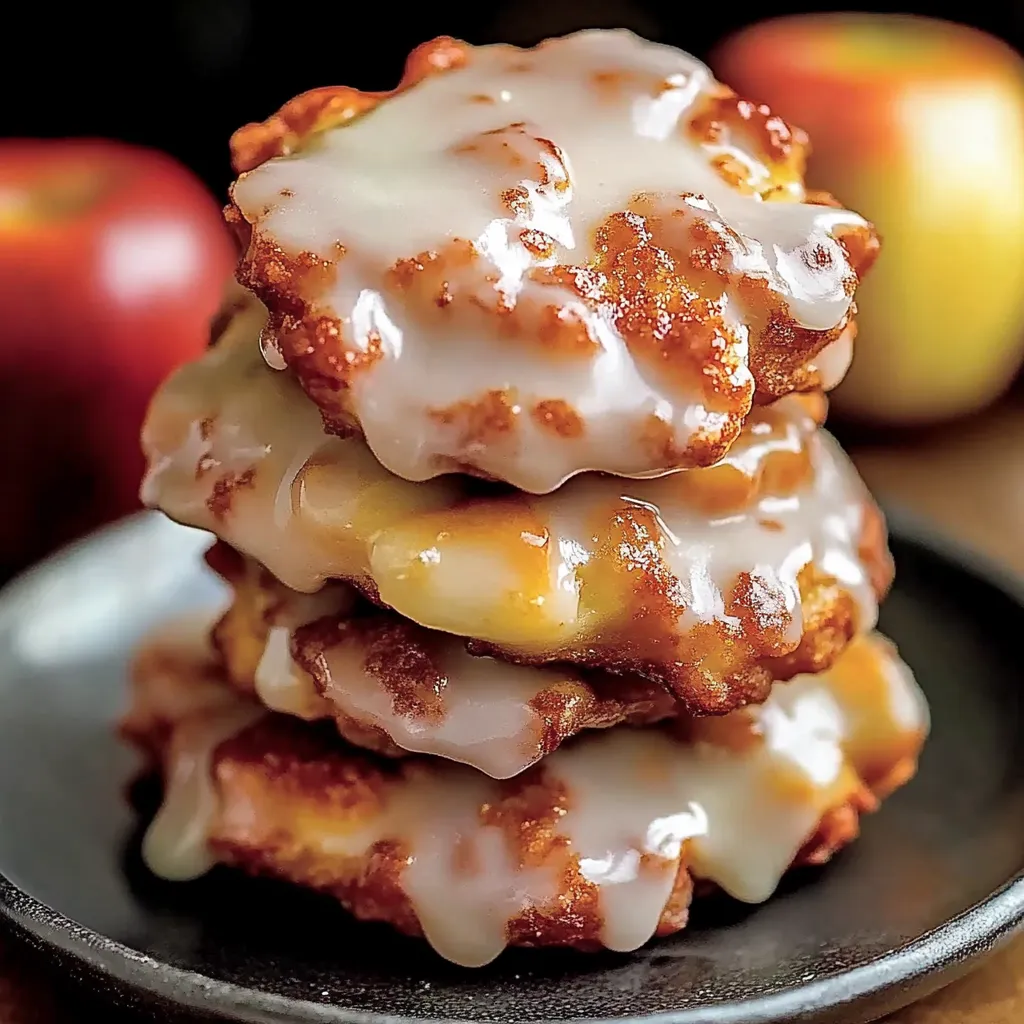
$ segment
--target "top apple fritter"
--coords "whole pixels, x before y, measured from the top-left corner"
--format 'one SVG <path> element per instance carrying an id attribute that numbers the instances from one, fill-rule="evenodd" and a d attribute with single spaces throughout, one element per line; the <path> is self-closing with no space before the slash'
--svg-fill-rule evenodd
<path id="1" fill-rule="evenodd" d="M 396 475 L 418 482 L 455 469 L 544 494 L 586 469 L 639 478 L 717 462 L 735 441 L 752 407 L 789 392 L 830 387 L 843 375 L 852 350 L 855 288 L 879 246 L 872 226 L 825 195 L 806 193 L 802 180 L 808 139 L 765 107 L 739 98 L 694 57 L 621 31 L 585 31 L 527 49 L 436 40 L 413 51 L 397 90 L 373 95 L 338 86 L 302 94 L 266 122 L 245 126 L 231 140 L 238 177 L 227 213 L 245 248 L 238 276 L 271 310 L 263 350 L 274 368 L 291 367 L 336 434 L 362 433 L 376 457 Z"/>

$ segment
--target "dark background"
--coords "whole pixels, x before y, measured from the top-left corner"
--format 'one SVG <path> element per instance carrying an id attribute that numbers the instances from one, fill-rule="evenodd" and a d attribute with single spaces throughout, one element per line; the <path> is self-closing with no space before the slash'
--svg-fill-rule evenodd
<path id="1" fill-rule="evenodd" d="M 703 57 L 720 38 L 754 18 L 844 7 L 810 3 L 767 3 L 755 6 L 722 0 L 504 0 L 477 0 L 443 4 L 293 0 L 171 0 L 161 3 L 59 5 L 37 0 L 15 0 L 5 8 L 5 45 L 0 67 L 0 135 L 101 135 L 147 144 L 169 151 L 197 171 L 221 197 L 230 178 L 226 144 L 231 131 L 246 121 L 265 118 L 292 95 L 316 85 L 345 84 L 373 90 L 393 87 L 407 53 L 414 45 L 438 34 L 451 34 L 475 43 L 505 41 L 528 44 L 546 36 L 588 26 L 625 26 Z M 983 28 L 1024 49 L 1024 2 L 1020 0 L 980 0 L 974 3 L 853 6 L 849 9 L 941 15 Z"/>

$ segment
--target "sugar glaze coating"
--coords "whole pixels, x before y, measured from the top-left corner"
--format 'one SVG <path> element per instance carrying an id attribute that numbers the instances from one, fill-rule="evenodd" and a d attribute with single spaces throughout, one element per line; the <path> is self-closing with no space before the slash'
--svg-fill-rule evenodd
<path id="1" fill-rule="evenodd" d="M 524 49 L 436 40 L 413 53 L 403 83 L 391 94 L 366 95 L 344 88 L 315 90 L 294 100 L 270 121 L 241 129 L 232 140 L 240 175 L 228 210 L 246 245 L 239 276 L 272 310 L 263 346 L 273 366 L 291 365 L 334 431 L 362 433 L 377 458 L 392 472 L 418 482 L 455 469 L 499 480 L 542 494 L 584 470 L 643 477 L 716 462 L 736 439 L 754 401 L 839 381 L 850 359 L 854 289 L 873 259 L 878 240 L 866 220 L 803 188 L 804 136 L 766 108 L 736 97 L 691 56 L 622 31 L 589 30 Z"/>

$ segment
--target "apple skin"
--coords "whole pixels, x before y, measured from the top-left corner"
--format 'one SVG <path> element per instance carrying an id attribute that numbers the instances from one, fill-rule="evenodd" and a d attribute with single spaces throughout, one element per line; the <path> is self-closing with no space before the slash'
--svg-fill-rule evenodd
<path id="1" fill-rule="evenodd" d="M 832 14 L 788 16 L 756 24 L 721 42 L 709 61 L 720 78 L 739 92 L 768 103 L 777 113 L 809 132 L 813 149 L 807 176 L 809 186 L 826 190 L 875 223 L 882 237 L 881 256 L 857 295 L 859 329 L 856 354 L 848 377 L 832 395 L 834 409 L 845 417 L 873 424 L 918 424 L 952 419 L 987 405 L 1009 386 L 1024 357 L 1024 61 L 1011 48 L 985 33 L 949 22 L 908 15 Z"/>
<path id="2" fill-rule="evenodd" d="M 0 139 L 0 486 L 0 575 L 15 571 L 67 540 L 139 507 L 137 494 L 144 463 L 138 437 L 151 393 L 174 366 L 202 352 L 235 260 L 235 248 L 216 201 L 192 173 L 165 154 L 112 141 Z"/>

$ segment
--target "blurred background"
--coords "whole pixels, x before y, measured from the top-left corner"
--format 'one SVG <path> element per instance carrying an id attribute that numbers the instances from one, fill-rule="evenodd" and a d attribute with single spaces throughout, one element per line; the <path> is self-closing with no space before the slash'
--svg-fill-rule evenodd
<path id="1" fill-rule="evenodd" d="M 27 82 L 19 65 L 6 62 L 4 95 L 12 98 L 2 116 L 2 134 L 31 136 L 98 135 L 159 147 L 185 162 L 221 197 L 230 179 L 226 140 L 244 122 L 264 119 L 295 93 L 324 84 L 347 84 L 366 89 L 389 89 L 397 82 L 407 53 L 418 43 L 443 33 L 477 43 L 503 41 L 529 45 L 547 36 L 585 27 L 628 27 L 649 38 L 675 45 L 707 60 L 716 45 L 751 19 L 747 4 L 709 2 L 705 4 L 630 0 L 494 0 L 482 3 L 406 4 L 400 11 L 394 4 L 347 4 L 314 0 L 168 0 L 156 5 L 139 5 L 128 19 L 114 4 L 69 5 L 57 16 L 48 4 L 19 4 L 14 19 L 23 23 L 7 37 L 32 40 L 44 61 Z M 994 34 L 1019 49 L 1024 45 L 1024 4 L 1016 0 L 964 0 L 947 4 L 856 5 L 771 2 L 755 5 L 758 18 L 835 9 L 944 15 Z"/>
<path id="2" fill-rule="evenodd" d="M 758 17 L 783 23 L 747 25 L 744 5 L 660 3 L 640 0 L 509 0 L 479 4 L 348 5 L 305 0 L 168 0 L 156 6 L 19 4 L 7 17 L 8 57 L 0 68 L 6 102 L 0 121 L 0 423 L 6 442 L 0 462 L 0 577 L 12 573 L 68 539 L 132 508 L 141 464 L 135 439 L 147 396 L 170 367 L 199 351 L 233 257 L 218 216 L 230 178 L 227 138 L 242 123 L 266 117 L 291 96 L 313 86 L 342 83 L 375 90 L 393 87 L 411 47 L 442 32 L 476 42 L 508 41 L 523 44 L 586 26 L 621 26 L 700 55 L 732 86 L 810 131 L 815 147 L 808 183 L 831 191 L 880 225 L 887 247 L 860 299 L 861 332 L 854 372 L 837 396 L 831 425 L 862 457 L 870 481 L 898 489 L 920 460 L 888 461 L 887 452 L 924 450 L 952 466 L 965 445 L 991 449 L 974 424 L 983 410 L 1003 410 L 1024 348 L 1024 4 L 1011 0 L 978 0 L 943 7 L 961 26 L 928 20 L 933 4 L 861 7 L 859 16 L 835 14 L 821 4 L 759 4 Z M 144 146 L 168 156 L 59 141 L 84 137 Z M 949 498 L 940 463 L 927 501 L 937 506 Z"/>

